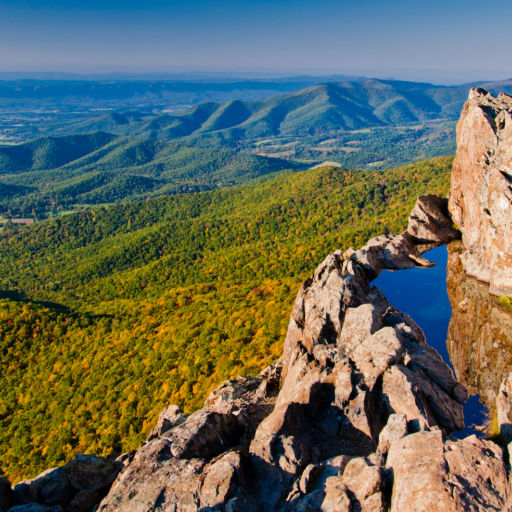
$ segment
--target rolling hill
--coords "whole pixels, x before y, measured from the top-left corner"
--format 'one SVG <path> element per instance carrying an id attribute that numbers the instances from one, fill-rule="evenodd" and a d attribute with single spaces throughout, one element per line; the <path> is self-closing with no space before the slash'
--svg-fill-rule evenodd
<path id="1" fill-rule="evenodd" d="M 13 215 L 43 214 L 47 211 L 72 208 L 77 204 L 94 204 L 144 198 L 148 196 L 205 190 L 225 186 L 229 186 L 284 169 L 295 169 L 297 164 L 278 158 L 270 158 L 228 148 L 211 148 L 189 147 L 169 142 L 120 137 L 101 132 L 90 134 L 43 138 L 20 145 L 0 147 L 0 213 L 9 212 Z"/>
<path id="2" fill-rule="evenodd" d="M 92 134 L 78 135 L 71 135 L 64 137 L 45 137 L 24 144 L 0 147 L 0 172 L 14 173 L 38 170 L 46 170 L 56 168 L 67 164 L 97 150 L 111 142 L 116 136 L 102 132 L 97 132 Z"/>

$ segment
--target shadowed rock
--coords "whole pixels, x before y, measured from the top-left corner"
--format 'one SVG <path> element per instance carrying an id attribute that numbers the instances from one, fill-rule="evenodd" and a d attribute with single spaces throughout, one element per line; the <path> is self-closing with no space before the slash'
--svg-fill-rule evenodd
<path id="1" fill-rule="evenodd" d="M 47 470 L 33 479 L 21 482 L 14 487 L 14 499 L 19 505 L 8 510 L 52 511 L 60 510 L 66 512 L 91 512 L 107 493 L 116 476 L 122 467 L 122 464 L 112 460 L 92 455 L 78 455 L 64 466 Z"/>
<path id="2" fill-rule="evenodd" d="M 0 478 L 0 512 L 4 512 L 11 508 L 11 507 L 15 505 L 15 498 L 9 482 L 6 478 Z"/>

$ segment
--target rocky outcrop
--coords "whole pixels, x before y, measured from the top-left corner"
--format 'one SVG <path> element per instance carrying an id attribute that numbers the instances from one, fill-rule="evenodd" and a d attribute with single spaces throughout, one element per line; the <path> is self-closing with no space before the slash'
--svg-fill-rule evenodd
<path id="1" fill-rule="evenodd" d="M 0 487 L 0 511 L 8 510 L 14 512 L 91 512 L 108 492 L 115 478 L 123 466 L 121 462 L 92 455 L 77 455 L 64 466 L 47 470 L 33 479 L 18 483 L 13 490 Z M 5 505 L 6 500 L 6 495 L 9 507 Z"/>
<path id="2" fill-rule="evenodd" d="M 397 236 L 376 237 L 360 250 L 331 253 L 303 284 L 293 307 L 282 358 L 255 378 L 243 377 L 224 383 L 208 397 L 205 407 L 184 419 L 176 409 L 162 415 L 159 425 L 116 480 L 97 510 L 108 511 L 283 511 L 488 510 L 509 510 L 509 483 L 501 449 L 492 442 L 471 437 L 460 441 L 450 440 L 449 432 L 463 428 L 462 404 L 468 395 L 437 352 L 427 345 L 422 331 L 411 318 L 392 307 L 370 281 L 383 270 L 431 265 L 420 254 L 429 247 L 457 237 L 446 214 L 446 201 L 431 197 L 419 198 L 407 231 Z"/>
<path id="3" fill-rule="evenodd" d="M 462 239 L 466 250 L 463 258 L 464 266 L 469 274 L 490 283 L 492 293 L 512 295 L 512 97 L 502 94 L 496 98 L 481 88 L 471 89 L 468 100 L 464 106 L 457 128 L 457 151 L 453 166 L 449 204 L 449 208 L 454 221 L 462 232 Z"/>
<path id="4" fill-rule="evenodd" d="M 204 408 L 192 414 L 184 421 L 152 438 L 136 452 L 134 459 L 119 476 L 109 494 L 98 509 L 104 511 L 120 511 L 175 510 L 172 506 L 177 505 L 177 510 L 196 510 L 229 504 L 232 510 L 249 510 L 253 501 L 241 485 L 245 477 L 242 459 L 247 453 L 250 438 L 259 423 L 272 409 L 278 389 L 280 366 L 278 362 L 255 378 L 241 377 L 223 384 L 208 397 Z"/>

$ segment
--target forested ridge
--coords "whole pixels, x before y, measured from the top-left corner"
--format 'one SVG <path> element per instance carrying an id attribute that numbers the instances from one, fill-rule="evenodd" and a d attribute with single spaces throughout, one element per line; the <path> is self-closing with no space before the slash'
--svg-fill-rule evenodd
<path id="1" fill-rule="evenodd" d="M 209 391 L 223 380 L 241 374 L 254 374 L 280 355 L 290 310 L 301 281 L 334 249 L 360 245 L 373 235 L 402 230 L 417 196 L 428 192 L 445 194 L 449 186 L 451 158 L 439 158 L 387 171 L 355 171 L 327 168 L 277 175 L 272 179 L 226 189 L 167 197 L 88 210 L 28 227 L 7 226 L 0 240 L 0 347 L 2 397 L 0 401 L 0 458 L 3 471 L 16 480 L 63 462 L 76 452 L 107 454 L 112 450 L 124 451 L 138 446 L 155 422 L 162 407 L 175 402 L 189 411 L 200 405 Z"/>
<path id="2" fill-rule="evenodd" d="M 43 217 L 50 212 L 54 214 L 65 209 L 76 209 L 76 205 L 91 205 L 128 200 L 144 199 L 149 196 L 205 190 L 242 183 L 259 176 L 280 170 L 297 168 L 296 164 L 277 158 L 269 158 L 227 148 L 211 148 L 189 147 L 177 143 L 117 137 L 106 133 L 97 132 L 89 134 L 44 138 L 18 145 L 0 147 L 0 213 L 9 216 L 34 216 Z"/>

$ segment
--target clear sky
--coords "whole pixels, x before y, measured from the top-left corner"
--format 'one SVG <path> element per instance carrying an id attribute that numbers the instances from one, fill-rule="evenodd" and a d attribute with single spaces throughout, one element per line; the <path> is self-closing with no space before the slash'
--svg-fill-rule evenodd
<path id="1" fill-rule="evenodd" d="M 500 79 L 512 76 L 512 2 L 508 0 L 484 2 L 480 0 L 316 0 L 144 0 L 0 0 L 0 71 L 53 71 L 74 72 L 225 71 L 293 74 L 306 73 L 314 74 L 341 73 L 450 83 L 486 79 Z"/>

